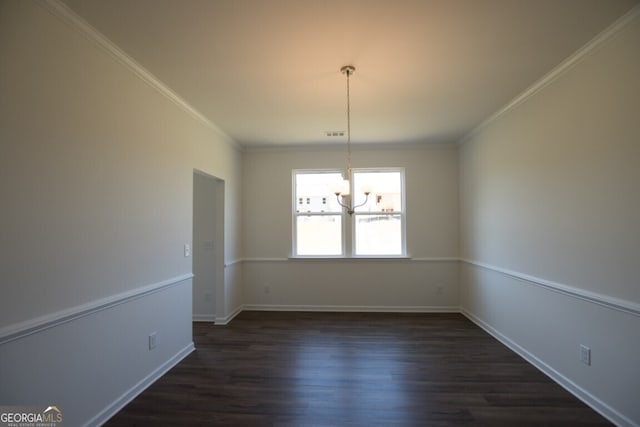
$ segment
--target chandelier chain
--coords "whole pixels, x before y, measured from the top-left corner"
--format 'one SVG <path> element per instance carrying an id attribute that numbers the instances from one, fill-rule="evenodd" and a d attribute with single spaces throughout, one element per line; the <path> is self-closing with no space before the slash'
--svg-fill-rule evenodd
<path id="1" fill-rule="evenodd" d="M 353 72 L 348 68 L 345 73 L 347 78 L 347 149 L 348 153 L 347 160 L 347 167 L 348 179 L 351 179 L 351 173 L 352 169 L 351 160 L 351 136 L 350 113 L 350 76 Z"/>
<path id="2" fill-rule="evenodd" d="M 353 184 L 352 180 L 351 149 L 351 134 L 350 111 L 350 77 L 356 69 L 351 65 L 346 65 L 341 68 L 341 73 L 346 74 L 347 82 L 347 181 L 351 186 Z M 346 209 L 347 213 L 352 216 L 355 212 L 355 209 L 365 205 L 369 198 L 370 191 L 364 190 L 365 200 L 360 204 L 356 205 L 352 205 L 353 201 L 348 200 L 349 198 L 349 192 L 347 191 L 345 195 L 341 189 L 335 191 L 336 198 L 339 205 Z"/>

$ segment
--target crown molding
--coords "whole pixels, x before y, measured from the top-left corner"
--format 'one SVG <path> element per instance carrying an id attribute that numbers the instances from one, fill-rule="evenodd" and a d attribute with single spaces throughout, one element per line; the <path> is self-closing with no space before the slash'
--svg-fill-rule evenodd
<path id="1" fill-rule="evenodd" d="M 242 146 L 185 100 L 115 44 L 60 0 L 47 0 L 36 3 L 99 47 L 143 81 L 184 111 L 218 134 L 226 142 L 238 150 L 242 150 Z"/>
<path id="2" fill-rule="evenodd" d="M 600 48 L 619 34 L 635 19 L 640 17 L 640 4 L 637 4 L 608 27 L 568 57 L 546 74 L 522 92 L 500 109 L 487 118 L 469 132 L 455 144 L 458 148 L 470 140 L 486 127 L 523 103 L 543 89 L 554 82 Z"/>

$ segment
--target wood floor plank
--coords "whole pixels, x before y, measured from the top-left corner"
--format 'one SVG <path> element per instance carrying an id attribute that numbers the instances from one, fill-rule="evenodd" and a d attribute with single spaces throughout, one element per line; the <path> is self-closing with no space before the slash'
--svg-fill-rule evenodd
<path id="1" fill-rule="evenodd" d="M 292 312 L 243 312 L 227 326 L 216 326 L 206 323 L 194 323 L 194 340 L 197 350 L 152 385 L 106 424 L 111 427 L 205 425 L 222 426 L 511 426 L 603 426 L 611 424 L 514 353 L 460 314 L 336 313 Z"/>

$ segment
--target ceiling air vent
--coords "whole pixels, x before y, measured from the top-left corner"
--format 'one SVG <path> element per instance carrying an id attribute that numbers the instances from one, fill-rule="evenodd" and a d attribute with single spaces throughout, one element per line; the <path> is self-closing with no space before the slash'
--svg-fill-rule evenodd
<path id="1" fill-rule="evenodd" d="M 345 131 L 325 131 L 324 134 L 328 137 L 342 137 L 345 135 Z"/>

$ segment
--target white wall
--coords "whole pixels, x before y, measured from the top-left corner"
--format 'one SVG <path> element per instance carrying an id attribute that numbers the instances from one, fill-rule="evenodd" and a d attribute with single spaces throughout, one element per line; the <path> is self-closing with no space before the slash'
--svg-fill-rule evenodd
<path id="1" fill-rule="evenodd" d="M 191 339 L 191 280 L 186 279 L 150 293 L 126 299 L 66 322 L 59 322 L 30 334 L 23 334 L 13 341 L 0 343 L 0 400 L 3 405 L 56 405 L 61 409 L 65 426 L 93 426 L 101 424 L 193 350 Z M 148 334 L 157 333 L 157 347 L 151 352 L 148 348 Z"/>
<path id="2" fill-rule="evenodd" d="M 467 314 L 620 425 L 640 425 L 640 409 L 637 404 L 640 391 L 640 288 L 638 274 L 640 239 L 640 142 L 640 15 L 638 7 L 632 20 L 603 39 L 539 90 L 480 129 L 460 149 L 461 253 L 466 262 L 461 273 L 461 304 Z M 592 366 L 580 364 L 579 344 L 588 345 L 592 351 Z"/>
<path id="3" fill-rule="evenodd" d="M 438 147 L 424 148 L 407 147 L 354 149 L 353 167 L 405 167 L 407 223 L 407 250 L 412 260 L 391 260 L 374 262 L 365 260 L 291 260 L 291 242 L 292 170 L 310 168 L 345 168 L 346 153 L 343 147 L 322 149 L 278 149 L 267 151 L 249 151 L 244 154 L 243 199 L 244 246 L 245 259 L 243 263 L 244 285 L 244 303 L 247 308 L 384 310 L 444 310 L 457 309 L 458 293 L 458 235 L 457 154 L 455 149 Z"/>
<path id="4" fill-rule="evenodd" d="M 117 409 L 139 386 L 191 351 L 191 258 L 183 257 L 183 244 L 191 243 L 193 169 L 197 169 L 226 180 L 226 254 L 233 260 L 240 254 L 239 194 L 241 185 L 241 155 L 225 137 L 177 103 L 110 49 L 108 45 L 65 18 L 65 8 L 56 4 L 25 2 L 2 2 L 0 12 L 0 136 L 1 257 L 2 284 L 0 302 L 0 401 L 4 404 L 50 403 L 62 406 L 68 425 L 83 425 L 104 410 Z M 220 313 L 230 313 L 241 304 L 239 275 L 227 274 Z M 153 352 L 147 349 L 148 333 L 157 332 L 159 345 Z M 56 379 L 55 391 L 46 381 Z"/>
<path id="5" fill-rule="evenodd" d="M 31 400 L 60 405 L 70 426 L 101 422 L 191 349 L 191 259 L 183 257 L 183 244 L 191 242 L 193 169 L 199 170 L 225 180 L 225 285 L 216 296 L 216 321 L 226 322 L 242 307 L 292 309 L 455 310 L 461 301 L 464 312 L 619 424 L 640 424 L 636 400 L 640 378 L 635 362 L 640 358 L 637 272 L 640 206 L 637 185 L 640 179 L 638 134 L 640 35 L 638 19 L 539 92 L 481 129 L 459 149 L 418 148 L 355 150 L 354 167 L 401 166 L 406 170 L 408 251 L 412 260 L 357 260 L 311 261 L 291 260 L 291 169 L 345 167 L 343 149 L 252 151 L 242 154 L 210 125 L 181 108 L 75 26 L 34 2 L 0 3 L 0 195 L 1 199 L 0 400 L 3 404 L 29 404 Z M 578 364 L 578 344 L 592 347 L 592 366 Z M 158 332 L 159 347 L 149 352 L 146 341 L 150 332 Z M 467 260 L 460 270 L 459 253 Z"/>

